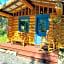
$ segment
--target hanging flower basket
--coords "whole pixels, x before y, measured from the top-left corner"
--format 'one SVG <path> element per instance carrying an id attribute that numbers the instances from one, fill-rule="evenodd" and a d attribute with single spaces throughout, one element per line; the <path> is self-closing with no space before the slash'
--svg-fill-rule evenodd
<path id="1" fill-rule="evenodd" d="M 61 22 L 61 18 L 59 17 L 53 17 L 49 19 L 50 22 L 57 23 Z"/>

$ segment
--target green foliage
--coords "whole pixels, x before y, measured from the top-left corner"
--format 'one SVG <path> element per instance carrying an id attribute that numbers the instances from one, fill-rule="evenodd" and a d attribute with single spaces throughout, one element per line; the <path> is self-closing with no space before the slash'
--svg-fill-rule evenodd
<path id="1" fill-rule="evenodd" d="M 0 18 L 0 45 L 2 43 L 6 43 L 7 41 L 7 33 L 4 29 L 3 31 L 2 28 L 7 26 L 7 18 L 1 17 Z"/>
<path id="2" fill-rule="evenodd" d="M 0 36 L 2 36 L 8 33 L 4 30 L 0 29 Z"/>
<path id="3" fill-rule="evenodd" d="M 6 43 L 7 41 L 7 33 L 4 29 L 3 31 L 0 27 L 0 45 L 2 43 Z"/>
<path id="4" fill-rule="evenodd" d="M 7 26 L 7 18 L 1 17 L 0 18 L 0 27 L 2 28 L 6 26 Z"/>
<path id="5" fill-rule="evenodd" d="M 61 22 L 61 18 L 59 17 L 53 17 L 52 16 L 51 21 L 55 23 Z"/>
<path id="6" fill-rule="evenodd" d="M 7 41 L 7 34 L 6 34 L 2 36 L 0 36 L 0 44 L 8 42 Z"/>

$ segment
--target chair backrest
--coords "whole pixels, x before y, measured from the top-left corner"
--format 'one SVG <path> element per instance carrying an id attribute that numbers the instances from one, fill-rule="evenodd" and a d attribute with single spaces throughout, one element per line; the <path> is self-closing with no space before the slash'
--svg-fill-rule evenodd
<path id="1" fill-rule="evenodd" d="M 24 39 L 29 41 L 29 37 L 27 33 L 23 32 L 15 32 L 13 36 L 12 37 L 13 39 L 18 38 L 22 40 L 24 40 Z"/>
<path id="2" fill-rule="evenodd" d="M 46 37 L 42 37 L 42 41 L 45 42 L 46 42 Z"/>

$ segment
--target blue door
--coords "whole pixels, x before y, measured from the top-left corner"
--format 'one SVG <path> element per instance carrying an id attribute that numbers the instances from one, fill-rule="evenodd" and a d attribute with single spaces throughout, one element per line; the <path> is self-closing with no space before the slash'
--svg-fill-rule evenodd
<path id="1" fill-rule="evenodd" d="M 49 28 L 49 19 L 48 21 L 49 17 L 49 14 L 44 14 L 46 15 L 37 15 L 36 18 L 36 26 L 35 30 L 36 28 L 35 33 L 35 44 L 40 44 L 40 43 L 42 40 L 41 36 L 42 38 L 42 36 L 46 36 L 46 32 Z"/>

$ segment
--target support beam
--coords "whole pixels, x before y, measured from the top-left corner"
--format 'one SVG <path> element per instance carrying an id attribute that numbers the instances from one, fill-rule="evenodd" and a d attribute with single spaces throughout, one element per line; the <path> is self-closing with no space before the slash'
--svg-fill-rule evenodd
<path id="1" fill-rule="evenodd" d="M 0 12 L 0 16 L 11 17 L 12 17 L 12 16 L 3 12 Z"/>
<path id="2" fill-rule="evenodd" d="M 27 0 L 22 0 L 21 2 L 29 8 L 33 10 L 33 6 L 29 3 L 28 4 Z"/>

